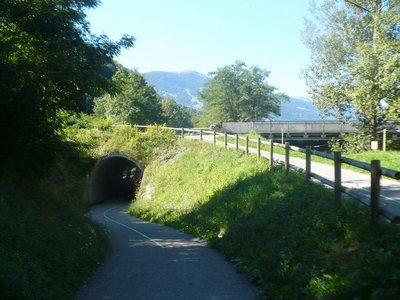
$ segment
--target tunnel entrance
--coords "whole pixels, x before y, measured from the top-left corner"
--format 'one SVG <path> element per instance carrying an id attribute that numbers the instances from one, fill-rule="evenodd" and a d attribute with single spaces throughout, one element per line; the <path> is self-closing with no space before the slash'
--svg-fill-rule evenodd
<path id="1" fill-rule="evenodd" d="M 143 168 L 137 160 L 121 153 L 112 153 L 99 160 L 94 167 L 91 173 L 89 184 L 87 191 L 87 197 L 90 204 L 111 200 L 130 200 L 134 197 L 136 189 L 142 177 L 143 172 Z"/>

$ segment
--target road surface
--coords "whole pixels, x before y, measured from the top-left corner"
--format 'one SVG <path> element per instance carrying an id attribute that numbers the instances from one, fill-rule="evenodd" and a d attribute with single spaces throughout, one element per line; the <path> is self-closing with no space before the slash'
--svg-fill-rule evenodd
<path id="1" fill-rule="evenodd" d="M 91 217 L 106 226 L 109 231 L 111 247 L 107 261 L 100 267 L 98 271 L 78 292 L 76 299 L 82 300 L 87 299 L 99 300 L 104 299 L 144 299 L 148 300 L 155 299 L 216 299 L 257 299 L 257 289 L 247 281 L 243 274 L 236 273 L 233 266 L 220 254 L 207 246 L 197 238 L 168 227 L 144 221 L 129 215 L 127 211 L 129 203 L 125 202 L 110 202 L 93 206 L 90 213 Z"/>

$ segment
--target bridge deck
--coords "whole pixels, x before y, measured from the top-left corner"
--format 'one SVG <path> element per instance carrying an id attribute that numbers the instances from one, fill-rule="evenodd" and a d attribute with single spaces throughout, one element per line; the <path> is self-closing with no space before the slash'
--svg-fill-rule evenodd
<path id="1" fill-rule="evenodd" d="M 283 133 L 287 135 L 317 135 L 321 136 L 330 135 L 338 135 L 344 133 L 354 132 L 357 130 L 353 125 L 336 121 L 271 121 L 267 122 L 225 122 L 222 126 L 227 133 L 248 133 L 252 131 L 262 134 L 270 134 L 275 135 Z"/>

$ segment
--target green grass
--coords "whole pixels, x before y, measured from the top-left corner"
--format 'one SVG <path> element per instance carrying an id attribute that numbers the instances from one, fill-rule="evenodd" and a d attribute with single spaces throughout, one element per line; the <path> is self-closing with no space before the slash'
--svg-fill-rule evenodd
<path id="1" fill-rule="evenodd" d="M 400 151 L 369 151 L 367 152 L 366 152 L 350 154 L 344 155 L 347 157 L 355 159 L 361 161 L 369 163 L 373 160 L 381 160 L 381 166 L 387 168 L 396 170 L 400 170 Z"/>
<path id="2" fill-rule="evenodd" d="M 144 133 L 128 126 L 112 128 L 112 121 L 85 116 L 71 118 L 62 134 L 65 141 L 49 174 L 41 179 L 26 178 L 25 174 L 19 174 L 0 179 L 0 299 L 71 299 L 80 285 L 95 271 L 105 256 L 107 249 L 107 236 L 105 230 L 89 219 L 86 215 L 88 207 L 83 198 L 83 192 L 91 170 L 97 159 L 112 152 L 123 152 L 138 159 L 145 166 L 156 157 L 166 160 L 175 155 L 178 146 L 173 132 L 151 128 Z"/>
<path id="3" fill-rule="evenodd" d="M 366 151 L 368 152 L 356 153 L 346 153 L 342 154 L 343 156 L 371 164 L 371 160 L 381 160 L 381 166 L 387 168 L 395 170 L 400 170 L 400 151 Z M 333 160 L 327 159 L 316 155 L 312 155 L 312 161 L 326 164 L 333 165 Z M 348 165 L 343 163 L 342 166 L 344 168 L 363 173 L 368 173 L 368 171 Z M 290 152 L 290 156 L 305 159 L 305 154 L 291 150 Z M 284 147 L 274 146 L 274 153 L 285 155 L 285 151 Z M 257 139 L 259 136 L 262 141 L 269 141 L 269 140 L 254 133 L 250 133 L 249 136 L 250 139 Z M 261 144 L 261 150 L 269 151 L 269 145 Z M 257 143 L 253 142 L 249 142 L 249 147 L 257 149 Z M 235 144 L 235 138 L 231 137 L 228 137 L 228 143 Z M 223 142 L 225 137 L 219 135 L 217 138 L 218 141 Z M 245 141 L 239 138 L 239 145 L 245 146 Z M 246 137 L 243 134 L 242 137 Z"/>
<path id="4" fill-rule="evenodd" d="M 67 146 L 63 153 L 59 153 L 57 161 L 49 175 L 45 178 L 35 181 L 31 180 L 27 181 L 23 176 L 10 182 L 4 178 L 0 183 L 0 299 L 68 299 L 72 298 L 77 288 L 95 271 L 105 255 L 107 247 L 107 238 L 105 230 L 85 216 L 87 207 L 83 202 L 82 195 L 87 173 L 93 163 L 90 158 L 79 158 L 80 154 L 74 149 Z"/>
<path id="5" fill-rule="evenodd" d="M 346 202 L 340 207 L 334 203 L 331 191 L 318 184 L 304 182 L 304 176 L 294 173 L 285 176 L 282 168 L 278 166 L 269 171 L 266 160 L 256 164 L 255 157 L 194 141 L 182 141 L 181 147 L 184 151 L 172 159 L 154 161 L 148 165 L 144 179 L 136 200 L 131 205 L 130 212 L 136 216 L 173 226 L 202 238 L 230 258 L 236 258 L 240 269 L 245 271 L 253 281 L 261 285 L 261 296 L 272 299 L 395 299 L 400 293 L 400 233 L 398 227 L 383 223 L 375 234 L 371 232 L 367 210 L 354 202 Z"/>
<path id="6" fill-rule="evenodd" d="M 333 164 L 333 161 L 319 156 L 313 155 L 312 160 L 316 162 L 329 164 Z M 293 157 L 301 158 L 305 159 L 305 154 L 303 153 L 291 150 L 290 152 L 290 156 Z M 274 145 L 274 153 L 284 155 L 285 151 L 284 147 Z M 262 142 L 263 141 L 269 142 L 269 140 L 259 135 L 254 133 L 250 133 L 249 135 L 249 139 L 257 139 L 259 136 Z M 269 151 L 269 145 L 263 144 L 261 144 L 260 148 L 264 151 Z M 249 141 L 249 147 L 256 149 L 257 148 L 257 144 L 258 143 Z M 233 144 L 235 144 L 235 138 L 231 137 L 228 136 L 228 143 Z M 241 139 L 239 139 L 239 145 L 241 146 L 245 146 L 245 141 Z M 224 141 L 224 137 L 222 136 L 218 136 L 217 139 L 218 141 L 222 142 Z M 244 135 L 240 137 L 245 137 L 245 135 Z"/>
<path id="7" fill-rule="evenodd" d="M 173 150 L 176 145 L 176 141 L 175 132 L 170 130 L 157 130 L 156 126 L 149 127 L 144 133 L 137 128 L 133 128 L 129 126 L 113 127 L 103 120 L 90 120 L 82 124 L 78 122 L 66 129 L 66 139 L 79 148 L 89 156 L 95 159 L 99 158 L 114 152 L 121 152 L 135 158 L 144 166 L 146 165 L 156 157 L 163 157 L 174 154 Z M 106 124 L 100 127 L 96 123 Z M 97 126 L 93 127 L 94 122 Z M 79 118 L 78 121 L 83 122 Z"/>

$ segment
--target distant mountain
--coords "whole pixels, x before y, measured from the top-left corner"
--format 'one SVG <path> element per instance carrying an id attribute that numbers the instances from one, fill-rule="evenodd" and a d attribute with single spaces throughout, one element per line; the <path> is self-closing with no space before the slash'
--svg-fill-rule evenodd
<path id="1" fill-rule="evenodd" d="M 314 120 L 321 120 L 318 110 L 313 104 L 311 100 L 306 98 L 294 97 L 290 97 L 290 100 L 281 104 L 281 116 L 275 117 L 274 116 L 273 120 L 297 121 Z"/>
<path id="2" fill-rule="evenodd" d="M 199 109 L 202 107 L 202 103 L 197 100 L 198 93 L 206 82 L 211 78 L 196 71 L 174 72 L 153 71 L 144 74 L 149 84 L 153 85 L 160 95 L 172 97 L 179 103 L 188 107 Z M 300 120 L 320 120 L 317 109 L 309 99 L 300 97 L 291 97 L 288 102 L 283 102 L 281 108 L 281 116 L 272 118 L 275 120 Z"/>
<path id="3" fill-rule="evenodd" d="M 209 80 L 209 77 L 203 74 L 194 71 L 176 72 L 178 73 L 173 72 L 153 71 L 144 74 L 149 84 L 153 85 L 161 95 L 173 97 L 179 103 L 188 107 L 200 109 L 202 104 L 197 99 L 198 93 L 206 82 Z"/>

